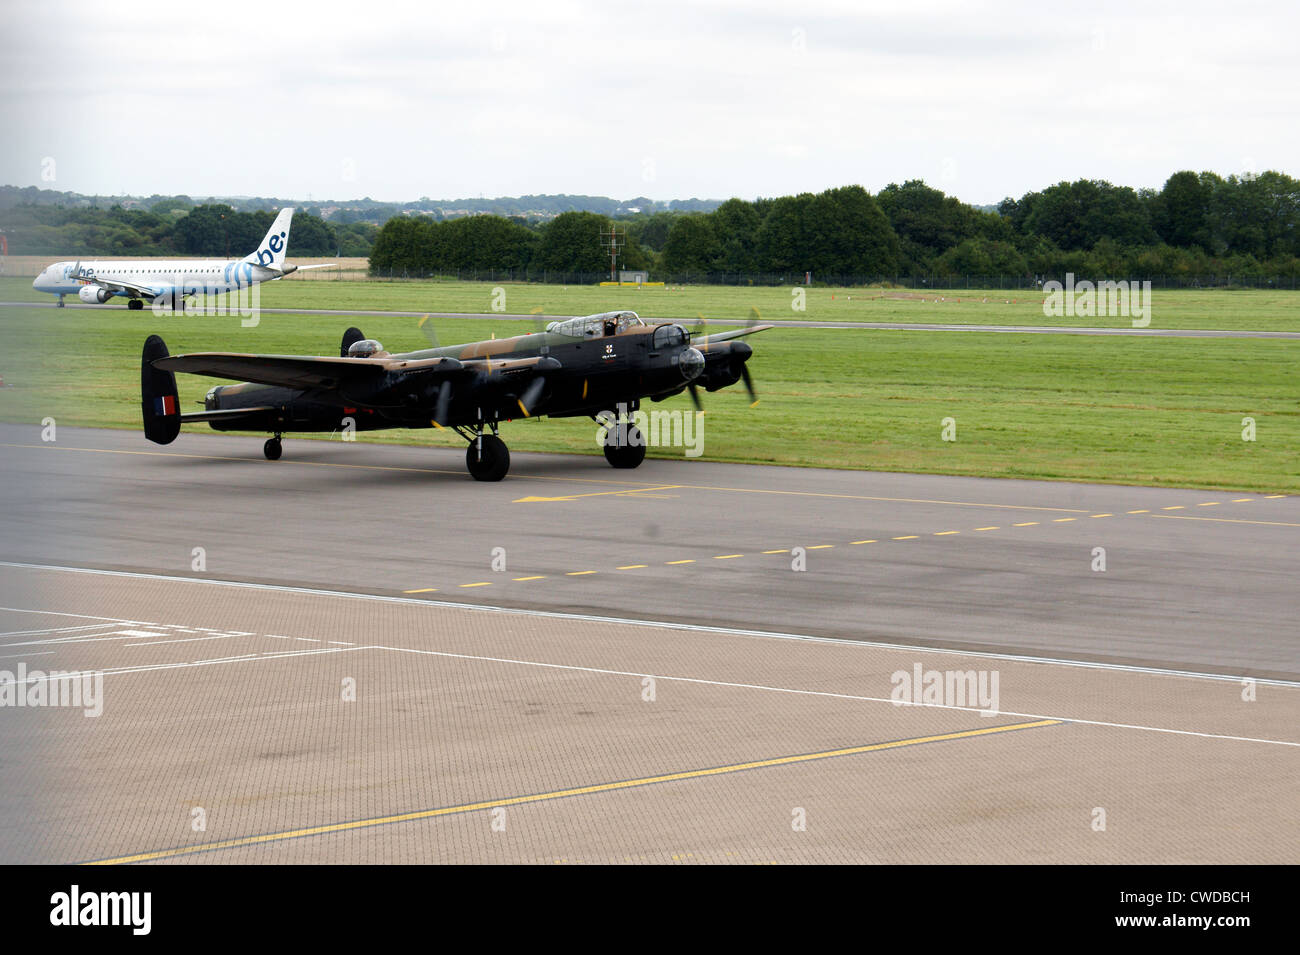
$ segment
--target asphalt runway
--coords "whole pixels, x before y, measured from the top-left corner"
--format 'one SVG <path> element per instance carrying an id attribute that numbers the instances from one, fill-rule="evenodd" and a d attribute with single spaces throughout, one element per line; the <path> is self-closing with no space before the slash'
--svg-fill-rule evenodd
<path id="1" fill-rule="evenodd" d="M 48 672 L 92 673 L 79 706 L 0 705 L 0 862 L 214 863 L 383 862 L 661 863 L 874 862 L 1292 863 L 1300 832 L 1300 638 L 1295 622 L 1300 506 L 1286 496 L 745 466 L 651 458 L 636 472 L 615 472 L 598 456 L 520 455 L 500 485 L 472 482 L 458 450 L 288 439 L 282 461 L 264 461 L 260 439 L 189 433 L 164 449 L 133 432 L 61 428 L 49 444 L 35 426 L 0 425 L 0 672 L 22 689 L 75 685 Z M 950 689 L 900 706 L 898 691 L 935 675 Z"/>
<path id="2" fill-rule="evenodd" d="M 0 576 L 0 669 L 22 666 L 23 688 L 50 685 L 52 671 L 99 674 L 100 686 L 65 706 L 0 707 L 0 859 L 6 862 L 199 863 L 1195 863 L 1289 863 L 1300 838 L 1300 688 L 1261 683 L 1250 700 L 1237 680 L 1023 662 L 839 641 L 777 640 L 744 634 L 429 604 L 420 600 L 8 566 Z M 906 705 L 893 691 L 914 672 L 970 674 L 989 695 Z"/>
<path id="3" fill-rule="evenodd" d="M 1223 329 L 1177 329 L 1118 327 L 1093 327 L 882 322 L 828 322 L 762 319 L 763 324 L 795 328 L 943 331 L 1012 333 L 1190 338 L 1245 338 L 1300 339 L 1300 332 Z M 442 319 L 486 319 L 534 323 L 564 320 L 574 316 L 562 315 L 516 315 L 501 313 L 465 313 L 377 310 L 350 310 L 283 308 L 260 308 L 263 313 L 315 316 L 427 317 Z M 95 305 L 79 303 L 68 303 L 63 307 L 98 310 L 113 308 L 125 310 L 126 305 Z M 33 307 L 56 308 L 56 303 L 0 302 L 0 307 Z M 695 324 L 694 320 L 677 317 L 657 317 L 641 315 L 648 322 L 682 322 L 689 325 Z M 747 320 L 709 319 L 709 325 L 736 326 L 747 324 Z"/>
<path id="4" fill-rule="evenodd" d="M 648 459 L 636 472 L 615 472 L 601 457 L 515 454 L 509 478 L 498 484 L 475 483 L 465 472 L 463 450 L 287 439 L 282 461 L 266 462 L 258 438 L 189 434 L 162 448 L 129 431 L 59 429 L 57 443 L 43 443 L 37 426 L 0 425 L 5 478 L 0 487 L 0 560 L 205 577 L 704 626 L 1283 680 L 1300 680 L 1300 628 L 1296 624 L 1300 570 L 1300 502 L 1277 495 L 731 465 L 679 459 Z"/>

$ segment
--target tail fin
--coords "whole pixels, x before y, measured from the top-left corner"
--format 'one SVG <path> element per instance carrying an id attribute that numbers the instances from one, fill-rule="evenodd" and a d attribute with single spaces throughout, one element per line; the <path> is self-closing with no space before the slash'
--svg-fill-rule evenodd
<path id="1" fill-rule="evenodd" d="M 287 207 L 280 210 L 270 229 L 259 245 L 257 250 L 244 258 L 244 262 L 273 267 L 277 269 L 282 267 L 286 256 L 290 229 L 294 208 Z"/>
<path id="2" fill-rule="evenodd" d="M 159 444 L 168 444 L 175 440 L 180 430 L 181 418 L 176 382 L 174 373 L 153 367 L 153 362 L 170 354 L 161 336 L 151 335 L 145 342 L 142 355 L 141 380 L 142 411 L 144 432 L 149 440 Z"/>

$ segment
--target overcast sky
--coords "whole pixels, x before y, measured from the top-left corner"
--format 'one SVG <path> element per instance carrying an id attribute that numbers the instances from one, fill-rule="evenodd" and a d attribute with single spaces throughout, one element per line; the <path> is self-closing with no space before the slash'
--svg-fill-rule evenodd
<path id="1" fill-rule="evenodd" d="M 1179 168 L 1300 173 L 1299 5 L 1295 3 L 981 3 L 959 0 L 747 2 L 459 2 L 249 3 L 227 0 L 202 5 L 136 0 L 115 3 L 6 1 L 1 11 L 0 183 L 93 193 L 257 195 L 315 199 L 371 197 L 387 200 L 564 193 L 657 198 L 774 196 L 858 182 L 874 192 L 890 182 L 919 178 L 979 205 L 1080 176 L 1155 188 Z"/>

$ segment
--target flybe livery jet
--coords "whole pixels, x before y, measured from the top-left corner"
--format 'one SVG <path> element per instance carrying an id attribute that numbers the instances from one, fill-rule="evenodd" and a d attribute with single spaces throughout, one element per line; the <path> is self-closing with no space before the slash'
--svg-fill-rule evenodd
<path id="1" fill-rule="evenodd" d="M 64 296 L 75 294 L 85 303 L 101 304 L 116 296 L 126 297 L 129 309 L 142 309 L 145 303 L 160 300 L 182 310 L 186 296 L 212 295 L 244 289 L 263 282 L 279 279 L 299 269 L 320 268 L 324 265 L 298 266 L 284 263 L 294 208 L 282 209 L 256 251 L 241 260 L 166 260 L 146 259 L 81 262 L 60 262 L 49 266 L 34 280 L 35 290 L 57 295 L 60 308 L 64 306 Z"/>

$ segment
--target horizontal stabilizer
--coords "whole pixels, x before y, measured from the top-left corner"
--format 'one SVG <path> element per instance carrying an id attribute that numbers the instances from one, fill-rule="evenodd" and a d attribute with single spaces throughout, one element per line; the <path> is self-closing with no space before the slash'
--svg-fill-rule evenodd
<path id="1" fill-rule="evenodd" d="M 224 421 L 237 419 L 241 417 L 249 416 L 277 410 L 274 406 L 256 406 L 258 407 L 236 408 L 196 412 L 188 412 L 180 415 L 182 423 L 188 423 L 212 421 Z"/>

